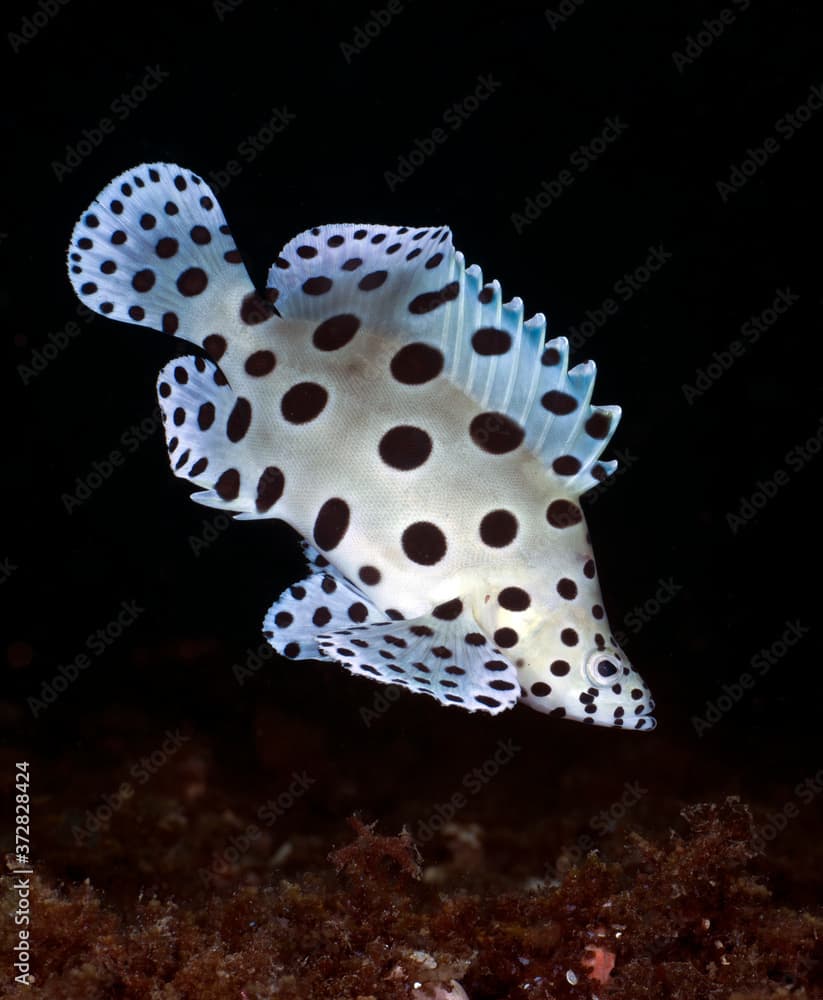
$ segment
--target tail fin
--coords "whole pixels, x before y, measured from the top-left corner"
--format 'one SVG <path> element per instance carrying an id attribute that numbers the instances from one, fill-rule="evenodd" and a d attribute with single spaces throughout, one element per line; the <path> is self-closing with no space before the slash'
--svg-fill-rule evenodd
<path id="1" fill-rule="evenodd" d="M 220 327 L 239 324 L 246 301 L 257 300 L 255 291 L 214 194 L 200 177 L 171 163 L 144 164 L 120 175 L 103 190 L 75 225 L 67 260 L 71 283 L 82 302 L 102 315 L 169 333 L 203 346 L 218 359 L 226 340 Z"/>

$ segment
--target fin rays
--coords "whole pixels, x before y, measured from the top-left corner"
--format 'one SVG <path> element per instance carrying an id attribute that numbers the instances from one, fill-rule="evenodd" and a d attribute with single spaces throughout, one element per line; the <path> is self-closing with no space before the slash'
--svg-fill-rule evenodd
<path id="1" fill-rule="evenodd" d="M 213 331 L 214 320 L 232 306 L 239 311 L 243 298 L 254 290 L 215 196 L 198 175 L 172 164 L 149 163 L 125 172 L 107 185 L 77 222 L 72 236 L 67 263 L 71 282 L 80 300 L 100 315 L 170 333 L 199 344 Z"/>
<path id="2" fill-rule="evenodd" d="M 322 320 L 353 313 L 361 323 L 412 343 L 425 343 L 441 352 L 445 376 L 488 412 L 515 422 L 522 430 L 523 446 L 534 453 L 569 495 L 579 494 L 601 482 L 615 466 L 596 462 L 616 428 L 620 413 L 617 407 L 593 407 L 590 403 L 595 371 L 592 361 L 568 370 L 568 341 L 561 337 L 545 342 L 546 318 L 540 313 L 524 322 L 523 302 L 517 296 L 504 304 L 497 280 L 485 284 L 479 266 L 465 267 L 463 255 L 453 248 L 450 231 L 441 227 L 416 230 L 405 227 L 347 224 L 317 227 L 294 238 L 284 248 L 269 272 L 269 285 L 283 316 Z"/>
<path id="3" fill-rule="evenodd" d="M 264 633 L 271 644 L 287 658 L 328 658 L 338 662 L 351 673 L 384 683 L 401 685 L 414 692 L 428 694 L 443 704 L 496 714 L 514 705 L 521 694 L 515 667 L 479 631 L 476 623 L 457 598 L 426 616 L 406 621 L 379 610 L 357 587 L 339 573 L 307 543 L 303 543 L 314 573 L 286 590 L 265 616 Z"/>

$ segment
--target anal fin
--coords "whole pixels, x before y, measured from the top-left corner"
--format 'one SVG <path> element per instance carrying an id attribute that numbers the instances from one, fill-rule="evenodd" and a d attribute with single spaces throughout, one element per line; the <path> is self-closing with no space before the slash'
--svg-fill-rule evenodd
<path id="1" fill-rule="evenodd" d="M 306 545 L 314 570 L 311 576 L 287 589 L 269 610 L 264 621 L 264 634 L 272 646 L 283 655 L 293 659 L 332 658 L 353 674 L 430 695 L 441 703 L 496 714 L 515 705 L 520 695 L 516 669 L 484 635 L 459 597 L 437 607 L 428 615 L 411 620 L 391 620 L 356 587 Z"/>

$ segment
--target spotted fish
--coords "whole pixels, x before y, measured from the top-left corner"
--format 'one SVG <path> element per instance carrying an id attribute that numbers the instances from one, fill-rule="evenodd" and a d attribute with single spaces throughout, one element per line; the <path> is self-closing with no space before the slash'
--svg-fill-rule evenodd
<path id="1" fill-rule="evenodd" d="M 498 281 L 485 282 L 478 266 L 466 267 L 447 228 L 348 224 L 317 226 L 291 240 L 273 263 L 262 295 L 252 285 L 216 198 L 199 176 L 174 164 L 141 164 L 112 181 L 77 222 L 68 253 L 69 277 L 81 301 L 99 314 L 178 336 L 204 350 L 170 362 L 159 374 L 157 389 L 173 471 L 199 488 L 192 499 L 242 519 L 281 518 L 303 535 L 310 574 L 281 594 L 264 619 L 264 635 L 285 658 L 336 660 L 353 674 L 431 695 L 443 704 L 496 714 L 521 701 L 539 711 L 592 724 L 650 730 L 655 725 L 649 691 L 610 634 L 579 497 L 613 472 L 617 462 L 599 460 L 619 420 L 620 408 L 590 404 L 596 368 L 591 361 L 568 369 L 566 338 L 545 339 L 546 323 L 541 313 L 525 321 L 520 298 L 503 303 Z"/>

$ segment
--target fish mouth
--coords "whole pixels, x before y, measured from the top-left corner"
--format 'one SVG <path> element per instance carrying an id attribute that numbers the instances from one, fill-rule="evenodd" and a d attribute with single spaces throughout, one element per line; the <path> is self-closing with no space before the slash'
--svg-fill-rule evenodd
<path id="1" fill-rule="evenodd" d="M 644 711 L 634 718 L 634 723 L 630 728 L 640 731 L 650 732 L 657 727 L 657 721 L 653 714 L 655 707 L 655 703 L 651 698 Z"/>
<path id="2" fill-rule="evenodd" d="M 617 706 L 617 711 L 622 710 L 622 714 L 609 715 L 605 713 L 590 713 L 581 714 L 579 710 L 567 711 L 566 717 L 590 725 L 596 725 L 617 728 L 625 732 L 637 731 L 644 732 L 650 732 L 657 728 L 657 721 L 653 713 L 655 707 L 653 702 L 649 705 L 643 706 L 643 711 L 636 714 L 626 710 L 625 706 Z"/>
<path id="3" fill-rule="evenodd" d="M 655 709 L 655 703 L 651 698 L 648 703 L 643 706 L 643 711 L 633 714 L 627 713 L 620 717 L 613 720 L 613 723 L 626 731 L 635 731 L 650 732 L 657 728 L 657 721 L 653 713 Z"/>

